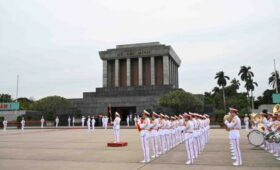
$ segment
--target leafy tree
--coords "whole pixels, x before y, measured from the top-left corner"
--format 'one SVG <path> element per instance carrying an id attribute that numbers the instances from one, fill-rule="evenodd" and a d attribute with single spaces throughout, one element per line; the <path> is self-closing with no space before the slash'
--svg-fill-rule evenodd
<path id="1" fill-rule="evenodd" d="M 18 98 L 17 100 L 20 104 L 20 110 L 30 110 L 31 108 L 31 104 L 35 101 L 30 100 L 27 98 Z"/>
<path id="2" fill-rule="evenodd" d="M 0 102 L 12 102 L 12 100 L 11 95 L 7 94 L 0 94 Z"/>
<path id="3" fill-rule="evenodd" d="M 54 119 L 55 115 L 59 114 L 63 114 L 69 112 L 69 111 L 72 107 L 71 103 L 66 99 L 62 97 L 58 96 L 49 96 L 44 98 L 43 98 L 33 103 L 31 108 L 34 110 L 38 110 L 43 112 L 43 113 L 48 115 L 46 116 L 50 118 L 48 119 Z"/>
<path id="4" fill-rule="evenodd" d="M 217 84 L 220 86 L 222 86 L 223 93 L 223 97 L 224 109 L 226 112 L 226 102 L 225 95 L 225 91 L 224 87 L 226 86 L 227 82 L 227 80 L 231 79 L 229 77 L 225 75 L 223 71 L 219 71 L 221 72 L 216 73 L 215 79 L 217 79 Z"/>
<path id="5" fill-rule="evenodd" d="M 255 102 L 255 106 L 257 107 L 262 104 L 273 104 L 272 98 L 272 94 L 275 93 L 275 90 L 268 89 L 264 91 L 261 97 L 260 95 Z"/>
<path id="6" fill-rule="evenodd" d="M 164 95 L 160 97 L 159 102 L 159 106 L 168 107 L 172 109 L 174 113 L 181 113 L 189 111 L 193 112 L 197 112 L 201 111 L 203 106 L 203 102 L 196 96 L 192 95 L 192 94 L 181 89 L 177 89 L 179 90 L 175 90 L 171 91 Z"/>
<path id="7" fill-rule="evenodd" d="M 279 71 L 275 71 L 277 72 L 272 72 L 271 75 L 268 80 L 269 81 L 269 85 L 273 87 L 275 90 L 276 88 L 276 78 L 277 80 L 278 93 L 280 90 L 280 84 Z"/>
<path id="8" fill-rule="evenodd" d="M 214 87 L 212 91 L 215 95 L 216 94 L 220 92 L 221 91 L 219 87 Z"/>

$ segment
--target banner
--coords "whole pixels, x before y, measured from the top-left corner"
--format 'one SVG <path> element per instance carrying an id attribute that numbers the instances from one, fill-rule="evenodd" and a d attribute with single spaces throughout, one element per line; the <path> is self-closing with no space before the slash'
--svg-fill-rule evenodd
<path id="1" fill-rule="evenodd" d="M 273 101 L 273 103 L 280 103 L 280 94 L 274 94 L 272 95 Z"/>
<path id="2" fill-rule="evenodd" d="M 17 102 L 12 102 L 8 103 L 0 103 L 0 110 L 19 110 L 19 103 Z"/>

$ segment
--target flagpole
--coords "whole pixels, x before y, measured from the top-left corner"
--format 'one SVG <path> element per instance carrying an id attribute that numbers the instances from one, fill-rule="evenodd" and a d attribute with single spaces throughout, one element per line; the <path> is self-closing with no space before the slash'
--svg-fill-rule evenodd
<path id="1" fill-rule="evenodd" d="M 19 79 L 19 75 L 17 75 L 17 82 L 16 95 L 16 103 L 18 100 L 18 89 Z"/>
<path id="2" fill-rule="evenodd" d="M 276 93 L 278 93 L 278 87 L 277 76 L 276 63 L 275 59 L 274 58 L 274 63 L 275 75 L 275 79 L 276 89 Z"/>

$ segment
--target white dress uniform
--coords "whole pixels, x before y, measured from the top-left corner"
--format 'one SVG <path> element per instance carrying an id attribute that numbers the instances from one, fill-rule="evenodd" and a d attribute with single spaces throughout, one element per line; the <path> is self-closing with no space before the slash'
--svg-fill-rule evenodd
<path id="1" fill-rule="evenodd" d="M 158 131 L 160 144 L 161 154 L 165 154 L 166 150 L 165 137 L 165 131 L 164 126 L 165 124 L 164 115 L 160 114 L 161 118 L 161 120 L 159 122 L 159 129 Z"/>
<path id="2" fill-rule="evenodd" d="M 150 120 L 147 116 L 144 120 L 140 119 L 139 118 L 138 125 L 140 129 L 141 143 L 144 159 L 144 160 L 140 162 L 142 163 L 146 163 L 150 162 L 149 144 L 149 134 L 150 124 Z M 149 115 L 149 113 L 144 111 L 144 112 L 146 112 L 144 113 Z"/>
<path id="3" fill-rule="evenodd" d="M 195 156 L 194 155 L 193 138 L 194 126 L 194 122 L 191 120 L 187 120 L 189 121 L 185 121 L 185 145 L 188 157 L 188 159 L 185 164 L 190 165 L 188 164 L 193 164 Z"/>
<path id="4" fill-rule="evenodd" d="M 84 128 L 85 118 L 83 115 L 81 119 L 82 124 L 82 128 L 83 126 Z"/>
<path id="5" fill-rule="evenodd" d="M 236 115 L 235 115 L 231 122 L 225 121 L 225 123 L 230 130 L 229 132 L 229 136 L 232 144 L 235 157 L 233 157 L 233 159 L 236 158 L 236 161 L 232 164 L 236 166 L 242 165 L 242 159 L 240 149 L 239 143 L 240 135 L 239 131 L 241 128 L 241 122 L 240 118 Z"/>
<path id="6" fill-rule="evenodd" d="M 108 121 L 108 117 L 106 115 L 104 118 L 104 128 L 107 129 Z"/>
<path id="7" fill-rule="evenodd" d="M 120 142 L 120 122 L 121 120 L 119 116 L 121 116 L 116 112 L 115 114 L 116 116 L 113 123 L 114 140 L 114 143 L 116 143 Z"/>
<path id="8" fill-rule="evenodd" d="M 153 121 L 152 120 L 150 125 L 151 133 L 151 139 L 154 156 L 153 154 L 152 158 L 155 158 L 159 156 L 158 149 L 158 140 L 157 142 L 158 133 L 159 119 L 155 118 Z"/>
<path id="9" fill-rule="evenodd" d="M 68 120 L 68 127 L 72 126 L 71 125 L 71 119 L 69 115 Z"/>
<path id="10" fill-rule="evenodd" d="M 41 121 L 41 128 L 43 128 L 44 124 L 45 121 L 43 115 L 40 121 Z"/>
<path id="11" fill-rule="evenodd" d="M 95 118 L 93 116 L 91 121 L 92 127 L 93 132 L 95 129 Z"/>
<path id="12" fill-rule="evenodd" d="M 245 130 L 248 131 L 249 129 L 249 117 L 247 116 L 244 117 Z"/>
<path id="13" fill-rule="evenodd" d="M 22 118 L 21 123 L 21 130 L 24 130 L 25 125 L 25 121 L 24 118 Z"/>
<path id="14" fill-rule="evenodd" d="M 130 121 L 129 115 L 127 115 L 126 121 L 127 123 L 127 127 L 129 127 L 129 123 Z"/>
<path id="15" fill-rule="evenodd" d="M 72 120 L 72 125 L 74 128 L 75 124 L 75 117 L 73 117 Z"/>
<path id="16" fill-rule="evenodd" d="M 7 127 L 8 121 L 6 119 L 2 122 L 3 124 L 3 129 L 5 132 Z"/>
<path id="17" fill-rule="evenodd" d="M 59 118 L 57 116 L 55 120 L 56 124 L 56 127 L 58 127 L 59 122 Z"/>
<path id="18" fill-rule="evenodd" d="M 91 120 L 89 115 L 87 119 L 87 123 L 88 131 L 92 130 L 91 129 Z"/>

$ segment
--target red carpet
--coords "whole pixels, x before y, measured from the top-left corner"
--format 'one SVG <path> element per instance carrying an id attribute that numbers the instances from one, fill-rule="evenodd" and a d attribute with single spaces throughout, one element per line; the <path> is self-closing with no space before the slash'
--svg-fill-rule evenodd
<path id="1" fill-rule="evenodd" d="M 119 143 L 109 142 L 111 143 L 107 143 L 107 147 L 124 147 L 128 145 L 128 143 L 126 142 L 117 142 Z"/>

